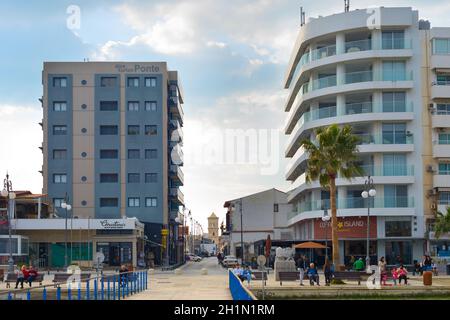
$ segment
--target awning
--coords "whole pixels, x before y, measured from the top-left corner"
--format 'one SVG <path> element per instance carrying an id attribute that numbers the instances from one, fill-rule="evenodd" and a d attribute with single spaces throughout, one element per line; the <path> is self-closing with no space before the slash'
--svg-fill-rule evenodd
<path id="1" fill-rule="evenodd" d="M 293 246 L 294 248 L 299 249 L 325 249 L 326 247 L 326 246 L 319 243 L 313 242 L 305 242 Z"/>

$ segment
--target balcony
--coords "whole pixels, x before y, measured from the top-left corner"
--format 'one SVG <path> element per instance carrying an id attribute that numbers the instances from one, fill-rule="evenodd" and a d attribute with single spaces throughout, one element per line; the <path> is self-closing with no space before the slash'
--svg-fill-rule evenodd
<path id="1" fill-rule="evenodd" d="M 433 146 L 433 157 L 436 158 L 450 158 L 450 144 L 441 144 L 435 143 Z"/>
<path id="2" fill-rule="evenodd" d="M 362 133 L 358 134 L 354 134 L 360 138 L 360 142 L 357 150 L 361 153 L 371 153 L 394 152 L 414 152 L 414 142 L 413 135 L 407 135 L 404 139 L 400 139 L 393 141 L 384 140 L 382 134 L 376 134 L 376 135 L 368 133 Z M 389 142 L 396 142 L 394 143 L 387 143 Z"/>
<path id="3" fill-rule="evenodd" d="M 184 174 L 180 167 L 177 165 L 170 165 L 170 178 L 171 178 L 183 185 L 184 181 Z"/>
<path id="4" fill-rule="evenodd" d="M 180 189 L 179 188 L 175 188 L 171 187 L 169 190 L 169 195 L 172 200 L 176 201 L 180 204 L 183 205 L 184 203 L 184 195 Z"/>
<path id="5" fill-rule="evenodd" d="M 450 98 L 450 81 L 448 80 L 444 80 L 442 81 L 438 81 L 432 84 L 431 89 L 431 99 L 448 98 L 446 99 Z"/>
<path id="6" fill-rule="evenodd" d="M 435 174 L 433 177 L 433 187 L 436 188 L 450 188 L 450 174 Z"/>
<path id="7" fill-rule="evenodd" d="M 176 117 L 181 121 L 182 121 L 184 117 L 184 113 L 179 99 L 177 96 L 172 96 L 168 98 L 169 111 L 172 115 Z"/>
<path id="8" fill-rule="evenodd" d="M 450 127 L 450 111 L 444 110 L 437 110 L 431 115 L 432 121 L 432 127 L 435 128 L 446 128 Z M 449 89 L 450 91 L 450 86 Z"/>
<path id="9" fill-rule="evenodd" d="M 336 75 L 329 75 L 313 80 L 312 83 L 312 90 L 316 90 L 334 86 L 336 86 Z"/>

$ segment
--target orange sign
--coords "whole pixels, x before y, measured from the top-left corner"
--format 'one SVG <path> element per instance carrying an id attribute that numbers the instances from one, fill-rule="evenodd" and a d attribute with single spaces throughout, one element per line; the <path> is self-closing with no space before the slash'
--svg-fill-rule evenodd
<path id="1" fill-rule="evenodd" d="M 337 226 L 339 238 L 367 238 L 367 217 L 347 217 L 343 218 L 339 217 Z M 317 240 L 325 239 L 326 238 L 331 239 L 331 221 L 325 222 L 320 219 L 316 219 L 314 222 L 314 239 Z M 376 217 L 370 217 L 370 227 L 369 234 L 370 238 L 376 238 L 377 234 L 377 222 Z"/>

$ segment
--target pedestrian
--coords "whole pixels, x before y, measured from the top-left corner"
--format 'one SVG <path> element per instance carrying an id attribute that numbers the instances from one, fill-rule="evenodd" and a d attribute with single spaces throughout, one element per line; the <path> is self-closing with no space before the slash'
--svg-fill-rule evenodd
<path id="1" fill-rule="evenodd" d="M 128 279 L 128 272 L 129 272 L 126 266 L 127 265 L 121 265 L 120 269 L 119 270 L 119 275 L 121 282 L 121 286 L 125 286 Z"/>
<path id="2" fill-rule="evenodd" d="M 399 274 L 397 269 L 395 266 L 393 267 L 391 272 L 394 284 L 395 287 L 397 285 L 397 281 L 399 277 Z"/>
<path id="3" fill-rule="evenodd" d="M 355 261 L 353 265 L 353 269 L 356 271 L 364 271 L 365 266 L 362 258 L 359 258 L 359 259 Z"/>
<path id="4" fill-rule="evenodd" d="M 332 267 L 328 258 L 328 257 L 325 258 L 325 262 L 323 268 L 323 269 L 325 280 L 325 284 L 326 286 L 330 286 L 332 277 L 333 276 L 333 272 Z"/>
<path id="5" fill-rule="evenodd" d="M 413 276 L 417 275 L 416 274 L 416 273 L 419 274 L 421 273 L 421 264 L 416 260 L 414 260 L 413 263 L 414 267 L 413 265 Z"/>
<path id="6" fill-rule="evenodd" d="M 438 276 L 438 271 L 436 263 L 433 261 L 432 260 L 432 265 L 431 265 L 434 276 Z"/>
<path id="7" fill-rule="evenodd" d="M 26 265 L 22 265 L 22 267 L 15 272 L 17 277 L 15 288 L 16 290 L 18 287 L 19 282 L 21 285 L 21 289 L 23 289 L 23 285 L 24 281 L 28 276 L 28 271 L 27 273 Z"/>
<path id="8" fill-rule="evenodd" d="M 354 256 L 352 255 L 350 258 L 349 263 L 349 268 L 347 269 L 351 270 L 352 269 L 355 262 L 356 261 Z"/>
<path id="9" fill-rule="evenodd" d="M 30 265 L 27 271 L 28 271 L 28 278 L 27 276 L 26 280 L 29 284 L 30 288 L 32 286 L 32 282 L 37 278 L 38 274 L 37 270 L 31 265 Z"/>
<path id="10" fill-rule="evenodd" d="M 317 269 L 314 264 L 315 263 L 310 263 L 309 267 L 307 271 L 307 273 L 310 283 L 311 286 L 314 286 L 314 282 L 316 282 L 318 286 L 320 286 L 319 281 L 319 275 L 317 271 Z"/>
<path id="11" fill-rule="evenodd" d="M 430 256 L 429 255 L 425 255 L 424 257 L 423 266 L 423 271 L 431 271 L 432 269 L 432 260 Z"/>
<path id="12" fill-rule="evenodd" d="M 297 271 L 299 271 L 299 274 L 300 286 L 303 286 L 303 282 L 305 267 L 304 263 L 305 263 L 304 259 L 302 255 L 300 255 L 295 262 L 296 262 Z"/>
<path id="13" fill-rule="evenodd" d="M 386 265 L 385 258 L 383 257 L 381 257 L 378 263 L 378 265 L 380 276 L 380 282 L 384 285 L 386 285 L 387 275 Z"/>
<path id="14" fill-rule="evenodd" d="M 401 264 L 398 270 L 398 274 L 399 284 L 400 285 L 402 280 L 404 280 L 404 284 L 407 285 L 407 273 L 408 273 L 405 267 L 402 265 Z"/>

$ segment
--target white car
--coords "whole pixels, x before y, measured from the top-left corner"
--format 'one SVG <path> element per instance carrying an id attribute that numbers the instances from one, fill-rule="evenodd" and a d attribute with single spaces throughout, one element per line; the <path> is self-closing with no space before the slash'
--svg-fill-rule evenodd
<path id="1" fill-rule="evenodd" d="M 192 261 L 198 262 L 202 260 L 202 258 L 196 255 L 191 254 L 190 256 L 189 254 L 189 260 Z"/>
<path id="2" fill-rule="evenodd" d="M 233 267 L 237 265 L 238 263 L 237 257 L 230 255 L 229 256 L 225 256 L 224 261 L 223 259 L 222 264 L 226 267 Z"/>

